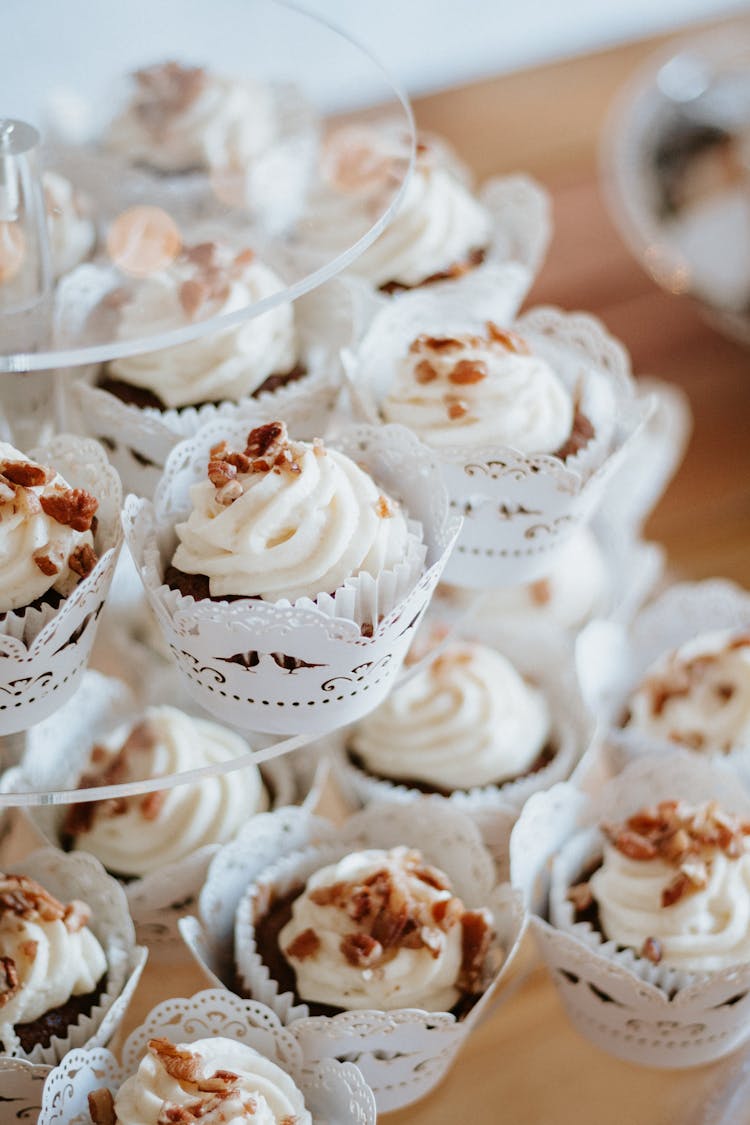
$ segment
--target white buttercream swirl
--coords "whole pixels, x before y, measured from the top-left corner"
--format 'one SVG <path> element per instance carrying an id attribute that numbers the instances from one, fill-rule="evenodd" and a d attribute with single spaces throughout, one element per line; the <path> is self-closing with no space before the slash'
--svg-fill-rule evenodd
<path id="1" fill-rule="evenodd" d="M 726 753 L 750 750 L 750 634 L 721 631 L 699 636 L 659 659 L 649 670 L 629 701 L 630 716 L 626 727 L 647 737 L 679 744 L 708 753 Z"/>
<path id="2" fill-rule="evenodd" d="M 188 1106 L 193 1108 L 203 1125 L 241 1125 L 250 1121 L 254 1125 L 312 1125 L 312 1118 L 305 1106 L 303 1096 L 291 1078 L 277 1065 L 249 1046 L 224 1037 L 216 1037 L 177 1045 L 177 1050 L 198 1058 L 197 1079 L 209 1079 L 218 1073 L 218 1091 L 198 1091 L 196 1083 L 171 1077 L 153 1046 L 140 1062 L 137 1073 L 124 1082 L 115 1098 L 115 1109 L 118 1125 L 159 1125 L 168 1120 L 178 1120 L 178 1116 L 170 1117 L 169 1111 Z"/>
<path id="3" fill-rule="evenodd" d="M 47 515 L 40 507 L 38 498 L 69 487 L 61 476 L 51 470 L 50 480 L 45 484 L 33 487 L 17 487 L 11 496 L 5 497 L 6 486 L 0 480 L 0 613 L 27 606 L 53 589 L 66 597 L 79 582 L 79 575 L 69 568 L 68 559 L 78 547 L 86 545 L 94 548 L 92 531 L 79 532 Z M 0 441 L 0 475 L 4 465 L 10 462 L 30 462 L 29 458 L 7 443 Z M 45 574 L 34 560 L 35 554 L 38 558 L 47 557 L 59 568 L 53 575 Z"/>
<path id="4" fill-rule="evenodd" d="M 291 919 L 279 934 L 279 945 L 295 971 L 298 995 L 304 1000 L 351 1010 L 368 1009 L 386 1010 L 415 1007 L 431 1011 L 448 1011 L 462 995 L 458 984 L 462 962 L 462 928 L 457 917 L 446 929 L 436 925 L 428 926 L 429 933 L 421 932 L 429 944 L 413 949 L 397 943 L 371 968 L 354 966 L 341 951 L 342 939 L 361 930 L 361 926 L 337 905 L 317 905 L 310 892 L 337 884 L 360 883 L 379 872 L 386 871 L 392 879 L 403 886 L 407 895 L 429 913 L 435 904 L 455 900 L 452 891 L 438 888 L 418 878 L 413 869 L 421 860 L 420 855 L 400 846 L 389 851 L 373 849 L 352 853 L 318 871 L 308 879 L 305 890 L 293 903 Z M 288 952 L 294 941 L 307 930 L 312 930 L 320 943 L 312 956 L 294 957 Z"/>
<path id="5" fill-rule="evenodd" d="M 505 782 L 529 770 L 551 737 L 549 708 L 542 693 L 525 682 L 507 658 L 484 645 L 460 642 L 448 645 L 438 657 L 390 694 L 385 702 L 356 726 L 350 738 L 350 745 L 371 772 L 390 779 L 416 780 L 446 791 L 462 790 Z"/>
<path id="6" fill-rule="evenodd" d="M 167 63 L 136 74 L 137 89 L 132 101 L 111 125 L 106 140 L 107 148 L 122 155 L 131 163 L 142 163 L 163 172 L 173 173 L 216 168 L 243 169 L 273 141 L 277 126 L 273 93 L 267 85 L 249 79 L 237 80 Z"/>
<path id="7" fill-rule="evenodd" d="M 574 410 L 571 394 L 546 360 L 525 351 L 523 343 L 512 335 L 503 343 L 503 334 L 489 326 L 488 336 L 464 335 L 436 341 L 429 337 L 416 339 L 397 367 L 391 387 L 380 407 L 385 420 L 407 426 L 432 448 L 511 447 L 525 454 L 553 453 L 564 446 L 572 431 Z"/>
<path id="8" fill-rule="evenodd" d="M 42 178 L 47 211 L 47 223 L 52 259 L 53 274 L 56 278 L 71 270 L 90 256 L 96 242 L 96 226 L 88 213 L 81 195 L 66 178 L 55 172 L 45 171 Z"/>
<path id="9" fill-rule="evenodd" d="M 242 770 L 165 790 L 158 794 L 125 798 L 113 808 L 110 802 L 95 803 L 91 828 L 75 835 L 73 845 L 95 855 L 108 870 L 119 875 L 140 877 L 185 858 L 206 845 L 226 843 L 249 819 L 269 806 L 259 769 L 251 765 Z M 123 773 L 117 780 L 132 781 L 171 775 L 234 759 L 249 752 L 245 739 L 216 723 L 192 717 L 170 706 L 148 707 L 136 729 L 134 739 L 123 755 Z M 131 727 L 114 732 L 102 746 L 110 752 L 104 762 L 97 762 L 95 769 L 105 771 L 125 743 Z"/>
<path id="10" fill-rule="evenodd" d="M 414 537 L 398 504 L 383 497 L 372 478 L 343 453 L 298 441 L 289 445 L 300 471 L 284 468 L 277 471 L 240 473 L 236 478 L 244 491 L 233 502 L 223 505 L 213 484 L 206 479 L 190 488 L 192 508 L 189 518 L 175 528 L 179 541 L 172 563 L 184 572 L 209 576 L 211 596 L 258 596 L 266 600 L 310 598 L 337 590 L 350 578 L 364 572 L 375 576 L 399 563 L 410 551 Z"/>
<path id="11" fill-rule="evenodd" d="M 122 358 L 109 363 L 108 371 L 113 377 L 154 392 L 169 409 L 202 403 L 241 399 L 257 390 L 270 375 L 288 373 L 297 363 L 298 349 L 292 304 L 283 302 L 269 311 L 229 329 L 165 349 Z M 181 254 L 173 264 L 143 280 L 122 310 L 118 330 L 120 340 L 156 335 L 193 322 L 181 299 L 186 283 L 201 282 L 201 272 L 187 254 Z M 283 288 L 283 283 L 271 269 L 256 258 L 243 262 L 226 246 L 217 246 L 213 257 L 226 283 L 220 297 L 210 298 L 200 312 L 201 317 L 228 314 L 263 300 Z"/>
<path id="12" fill-rule="evenodd" d="M 491 219 L 488 212 L 469 190 L 444 164 L 419 161 L 407 186 L 405 194 L 389 226 L 353 264 L 351 271 L 367 279 L 375 288 L 393 281 L 407 287 L 417 286 L 430 277 L 466 262 L 473 251 L 486 249 L 491 237 Z"/>
<path id="13" fill-rule="evenodd" d="M 107 971 L 107 961 L 100 943 L 88 927 L 66 922 L 63 918 L 45 921 L 36 910 L 0 909 L 0 957 L 12 959 L 19 982 L 19 988 L 3 998 L 3 979 L 0 973 L 0 1040 L 7 1047 L 12 1037 L 14 1025 L 31 1022 L 66 1003 L 71 997 L 91 993 Z M 3 882 L 15 882 L 15 876 L 2 876 Z M 23 893 L 24 882 L 16 893 Z"/>
<path id="14" fill-rule="evenodd" d="M 708 862 L 708 882 L 704 889 L 694 889 L 670 906 L 661 906 L 662 892 L 675 878 L 676 868 L 662 859 L 632 860 L 612 845 L 606 844 L 602 865 L 590 879 L 590 889 L 598 904 L 601 923 L 605 936 L 623 946 L 640 950 L 648 936 L 656 938 L 662 946 L 662 963 L 690 971 L 714 971 L 750 961 L 750 852 L 734 859 L 719 851 L 714 852 Z"/>

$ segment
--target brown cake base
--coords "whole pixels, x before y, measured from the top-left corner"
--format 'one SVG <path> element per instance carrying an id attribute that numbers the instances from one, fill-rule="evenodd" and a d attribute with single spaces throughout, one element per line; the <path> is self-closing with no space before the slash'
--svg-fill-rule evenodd
<path id="1" fill-rule="evenodd" d="M 576 406 L 570 437 L 553 455 L 563 460 L 575 455 L 588 445 L 595 433 L 594 426 L 585 414 Z"/>
<path id="2" fill-rule="evenodd" d="M 141 408 L 152 408 L 163 412 L 169 409 L 160 397 L 150 389 L 133 385 L 109 375 L 105 372 L 97 380 L 98 387 L 112 394 L 125 404 Z M 265 393 L 276 391 L 281 387 L 303 378 L 307 373 L 307 368 L 299 362 L 288 372 L 270 375 L 249 397 L 256 398 Z M 176 409 L 179 414 L 185 409 L 196 409 L 208 405 L 219 405 L 219 400 L 200 402 Z"/>
<path id="3" fill-rule="evenodd" d="M 280 993 L 292 993 L 296 1004 L 306 1004 L 312 1016 L 334 1016 L 347 1009 L 308 1001 L 300 997 L 296 987 L 296 976 L 294 970 L 281 951 L 279 943 L 279 934 L 291 919 L 293 902 L 304 892 L 304 886 L 300 885 L 283 895 L 272 897 L 266 913 L 255 922 L 255 939 L 258 952 L 272 979 L 278 983 Z M 477 995 L 463 994 L 450 1011 L 458 1019 L 464 1018 L 481 997 Z M 234 980 L 229 986 L 240 995 L 248 995 L 239 980 L 236 968 Z"/>
<path id="4" fill-rule="evenodd" d="M 90 993 L 71 997 L 65 1004 L 53 1009 L 31 1022 L 16 1024 L 14 1028 L 24 1051 L 28 1053 L 36 1046 L 48 1047 L 53 1037 L 64 1039 L 68 1036 L 70 1028 L 76 1025 L 82 1016 L 87 1016 L 99 1002 L 106 989 L 107 979 L 106 974 L 98 983 L 95 989 Z"/>
<path id="5" fill-rule="evenodd" d="M 346 751 L 348 759 L 354 767 L 374 780 L 387 782 L 394 785 L 416 790 L 427 795 L 438 795 L 444 797 L 448 797 L 457 792 L 467 793 L 471 789 L 446 789 L 421 780 L 410 778 L 391 778 L 373 771 L 367 767 L 359 754 L 349 746 Z M 539 772 L 553 761 L 557 753 L 557 747 L 549 742 L 542 750 L 528 770 L 505 781 L 498 784 L 498 788 Z M 484 786 L 480 788 L 489 788 L 492 786 Z"/>
<path id="6" fill-rule="evenodd" d="M 239 600 L 260 600 L 257 596 L 228 595 L 218 596 L 210 595 L 209 580 L 208 576 L 197 574 L 188 574 L 170 564 L 165 570 L 164 583 L 172 589 L 177 591 L 184 596 L 191 596 L 195 601 L 208 600 L 219 602 L 231 602 Z"/>
<path id="7" fill-rule="evenodd" d="M 50 606 L 55 609 L 59 608 L 65 599 L 63 595 L 51 588 L 43 595 L 28 605 L 0 613 L 0 622 L 4 621 L 10 612 L 15 616 L 21 616 L 26 613 L 28 609 L 40 609 L 46 606 Z"/>
<path id="8" fill-rule="evenodd" d="M 387 282 L 380 286 L 380 291 L 389 295 L 430 285 L 445 280 L 455 280 L 481 265 L 484 261 L 487 253 L 487 248 L 476 248 L 471 250 L 465 259 L 455 263 L 443 270 L 430 275 L 418 283 L 410 285 L 396 281 Z"/>

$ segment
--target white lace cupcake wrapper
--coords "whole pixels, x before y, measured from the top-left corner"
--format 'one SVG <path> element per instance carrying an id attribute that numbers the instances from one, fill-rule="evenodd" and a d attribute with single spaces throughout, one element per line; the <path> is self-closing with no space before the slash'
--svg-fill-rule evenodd
<path id="1" fill-rule="evenodd" d="M 100 557 L 93 571 L 77 585 L 58 607 L 27 608 L 23 613 L 7 612 L 0 624 L 0 736 L 26 729 L 45 718 L 73 694 L 91 652 L 99 617 L 111 582 L 122 541 L 120 514 L 122 499 L 121 485 L 116 473 L 108 464 L 103 449 L 97 442 L 61 434 L 43 449 L 32 451 L 30 455 L 55 467 L 73 487 L 84 487 L 99 499 L 99 523 L 95 536 L 95 547 Z"/>
<path id="2" fill-rule="evenodd" d="M 589 706 L 601 721 L 606 732 L 604 751 L 611 768 L 618 772 L 630 762 L 654 753 L 670 754 L 675 745 L 633 727 L 621 727 L 630 695 L 639 686 L 651 665 L 662 656 L 701 634 L 723 630 L 747 630 L 750 626 L 750 593 L 726 579 L 709 579 L 701 582 L 674 584 L 643 608 L 630 624 L 592 622 L 579 636 L 576 656 L 582 687 Z M 716 753 L 715 758 L 731 763 L 746 783 L 750 781 L 750 750 L 739 748 L 727 755 Z M 700 758 L 715 757 L 705 752 L 695 752 Z"/>
<path id="3" fill-rule="evenodd" d="M 72 1048 L 102 1046 L 110 1040 L 123 1018 L 136 987 L 146 960 L 146 950 L 136 945 L 135 933 L 124 892 L 93 857 L 86 855 L 65 855 L 56 849 L 46 848 L 33 852 L 20 863 L 8 867 L 9 873 L 24 873 L 37 880 L 51 893 L 65 902 L 81 898 L 92 910 L 90 928 L 103 947 L 107 961 L 106 988 L 88 1014 L 80 1016 L 63 1039 L 54 1035 L 48 1047 L 37 1045 L 29 1052 L 24 1052 L 17 1038 L 2 1045 L 6 1053 L 36 1063 L 54 1065 Z"/>
<path id="4" fill-rule="evenodd" d="M 537 942 L 573 1023 L 589 1039 L 614 1054 L 637 1063 L 661 1067 L 686 1067 L 703 1064 L 727 1054 L 747 1038 L 750 1014 L 750 964 L 701 975 L 650 962 L 632 950 L 622 949 L 586 923 L 576 923 L 567 892 L 601 855 L 602 839 L 595 826 L 603 820 L 621 821 L 642 806 L 674 796 L 695 803 L 714 796 L 724 807 L 747 816 L 750 800 L 730 770 L 675 751 L 668 757 L 653 757 L 636 762 L 604 788 L 597 799 L 586 798 L 568 782 L 530 799 L 511 837 L 511 877 L 529 903 L 540 905 L 538 895 L 550 859 L 555 856 L 549 894 L 549 922 L 545 910 L 531 922 Z"/>
<path id="5" fill-rule="evenodd" d="M 284 1029 L 271 1011 L 254 1001 L 242 1000 L 223 990 L 205 990 L 188 999 L 176 998 L 160 1004 L 150 1012 L 143 1024 L 133 1031 L 124 1045 L 122 1066 L 109 1051 L 72 1051 L 50 1075 L 44 1089 L 38 1125 L 69 1125 L 73 1121 L 88 1121 L 88 1094 L 105 1086 L 115 1095 L 126 1078 L 134 1074 L 151 1038 L 164 1037 L 174 1042 L 188 1043 L 215 1036 L 224 1036 L 259 1051 L 289 1073 L 302 1093 L 315 1125 L 375 1125 L 376 1113 L 373 1097 L 356 1066 L 329 1060 L 306 1062 L 293 1031 Z M 32 1088 L 32 1075 L 26 1077 L 27 1088 Z"/>
<path id="6" fill-rule="evenodd" d="M 479 192 L 479 199 L 492 216 L 492 233 L 485 261 L 489 265 L 497 265 L 508 262 L 517 262 L 529 271 L 529 286 L 540 269 L 552 235 L 551 201 L 546 191 L 532 178 L 522 174 L 500 177 L 492 177 L 483 184 Z"/>
<path id="7" fill-rule="evenodd" d="M 508 886 L 496 887 L 493 863 L 470 820 L 445 804 L 427 797 L 419 806 L 379 805 L 353 816 L 342 830 L 297 810 L 283 810 L 258 822 L 216 857 L 200 900 L 202 924 L 195 919 L 184 919 L 179 927 L 199 963 L 218 984 L 231 958 L 235 920 L 243 942 L 242 967 L 254 994 L 271 1005 L 298 1038 L 307 1059 L 357 1057 L 357 1064 L 375 1094 L 379 1113 L 399 1108 L 423 1096 L 441 1081 L 470 1030 L 475 1026 L 503 979 L 517 951 L 526 922 L 518 898 Z M 329 860 L 361 847 L 393 847 L 401 842 L 419 848 L 429 861 L 448 873 L 456 891 L 468 906 L 489 906 L 496 921 L 496 949 L 505 955 L 488 989 L 464 1019 L 457 1021 L 451 1013 L 427 1013 L 416 1009 L 344 1012 L 333 1017 L 305 1017 L 306 1005 L 294 1005 L 290 994 L 279 995 L 278 988 L 252 948 L 251 901 L 253 883 L 273 884 L 277 889 L 291 888 Z"/>
<path id="8" fill-rule="evenodd" d="M 448 517 L 446 493 L 435 487 L 429 453 L 402 427 L 358 428 L 343 434 L 337 445 L 367 467 L 388 492 L 404 502 L 411 519 L 408 552 L 397 566 L 375 577 L 364 573 L 348 580 L 334 593 L 295 602 L 197 602 L 163 585 L 163 571 L 175 548 L 174 524 L 186 514 L 187 492 L 203 449 L 227 434 L 227 427 L 207 427 L 172 453 L 154 505 L 128 497 L 125 514 L 126 536 L 157 619 L 182 673 L 189 678 L 202 706 L 243 728 L 284 734 L 321 733 L 351 721 L 379 703 L 392 684 L 452 547 L 459 527 Z M 246 422 L 235 420 L 227 436 L 240 438 L 246 432 Z"/>

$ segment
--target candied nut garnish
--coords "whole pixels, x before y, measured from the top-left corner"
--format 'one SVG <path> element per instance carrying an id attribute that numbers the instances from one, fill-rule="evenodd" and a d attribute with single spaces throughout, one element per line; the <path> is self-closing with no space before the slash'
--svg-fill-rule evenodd
<path id="1" fill-rule="evenodd" d="M 201 1076 L 201 1060 L 199 1056 L 188 1051 L 178 1049 L 174 1044 L 165 1038 L 159 1037 L 148 1041 L 148 1050 L 155 1055 L 169 1076 L 179 1082 L 184 1082 L 196 1085 Z"/>
<path id="2" fill-rule="evenodd" d="M 167 797 L 166 791 L 162 790 L 156 790 L 142 797 L 140 801 L 140 808 L 143 818 L 150 821 L 157 819 L 163 807 Z"/>
<path id="3" fill-rule="evenodd" d="M 113 1096 L 110 1090 L 105 1087 L 88 1093 L 88 1107 L 92 1125 L 117 1125 Z"/>
<path id="4" fill-rule="evenodd" d="M 666 706 L 672 699 L 687 697 L 705 676 L 710 667 L 717 662 L 719 654 L 708 653 L 698 656 L 691 660 L 681 662 L 674 653 L 663 673 L 651 676 L 644 685 L 650 693 L 651 711 L 654 718 L 662 715 Z"/>
<path id="5" fill-rule="evenodd" d="M 492 342 L 500 344 L 504 348 L 509 351 L 518 354 L 526 355 L 530 354 L 530 348 L 526 340 L 517 333 L 513 331 L 500 328 L 493 321 L 487 321 L 487 329 L 489 338 Z"/>
<path id="6" fill-rule="evenodd" d="M 65 906 L 63 921 L 67 930 L 71 933 L 78 932 L 88 924 L 91 918 L 91 911 L 88 905 L 80 900 L 75 899 Z"/>
<path id="7" fill-rule="evenodd" d="M 367 968 L 377 963 L 383 952 L 383 948 L 379 942 L 369 935 L 363 932 L 356 932 L 345 935 L 342 939 L 340 945 L 341 952 L 349 963 L 354 967 Z"/>
<path id="8" fill-rule="evenodd" d="M 26 920 L 48 922 L 61 921 L 65 918 L 66 906 L 49 893 L 42 885 L 25 875 L 0 874 L 0 915 L 10 914 Z"/>
<path id="9" fill-rule="evenodd" d="M 0 474 L 13 484 L 25 487 L 39 487 L 47 483 L 53 477 L 48 469 L 31 461 L 5 461 L 0 464 Z"/>
<path id="10" fill-rule="evenodd" d="M 750 824 L 723 810 L 713 800 L 694 806 L 679 800 L 665 800 L 656 805 L 639 810 L 622 825 L 603 825 L 602 830 L 614 846 L 630 859 L 639 860 L 660 859 L 678 870 L 662 894 L 662 906 L 670 906 L 688 894 L 704 888 L 708 884 L 710 862 L 716 852 L 722 852 L 729 858 L 737 858 L 746 853 L 745 837 L 750 834 Z"/>
<path id="11" fill-rule="evenodd" d="M 592 905 L 594 900 L 590 885 L 587 881 L 570 887 L 567 894 L 567 899 L 574 907 L 577 912 L 582 912 L 588 909 Z"/>
<path id="12" fill-rule="evenodd" d="M 83 774 L 77 783 L 79 789 L 118 784 L 130 780 L 138 780 L 144 776 L 143 768 L 133 768 L 133 755 L 148 752 L 156 745 L 155 733 L 147 720 L 142 720 L 133 726 L 119 751 L 111 754 L 99 745 L 92 749 L 91 762 L 100 768 Z M 145 799 L 137 797 L 127 798 L 123 797 L 99 801 L 85 802 L 69 805 L 61 830 L 64 836 L 76 837 L 90 831 L 98 816 L 112 818 L 125 815 L 133 802 Z"/>
<path id="13" fill-rule="evenodd" d="M 551 582 L 547 579 L 540 579 L 532 582 L 528 588 L 531 599 L 534 604 L 540 606 L 546 605 L 550 602 L 552 595 Z"/>
<path id="14" fill-rule="evenodd" d="M 42 509 L 51 518 L 62 525 L 69 526 L 75 531 L 84 532 L 90 530 L 93 518 L 99 506 L 98 500 L 84 489 L 78 488 L 61 488 L 46 494 L 42 494 L 39 498 Z"/>
<path id="15" fill-rule="evenodd" d="M 241 497 L 244 493 L 242 485 L 237 479 L 229 481 L 222 486 L 217 488 L 215 498 L 217 503 L 223 506 L 228 506 Z"/>
<path id="16" fill-rule="evenodd" d="M 218 250 L 218 246 L 216 242 L 212 241 L 206 241 L 183 248 L 183 256 L 193 264 L 202 270 L 208 270 L 215 267 Z"/>
<path id="17" fill-rule="evenodd" d="M 376 511 L 378 516 L 383 519 L 392 518 L 394 512 L 392 504 L 388 498 L 381 494 L 376 502 Z"/>
<path id="18" fill-rule="evenodd" d="M 4 956 L 0 956 L 0 1009 L 9 1002 L 12 997 L 18 990 L 20 986 L 18 975 L 15 962 L 12 957 Z"/>
<path id="19" fill-rule="evenodd" d="M 469 409 L 468 404 L 463 400 L 451 395 L 447 395 L 443 397 L 446 404 L 449 419 L 456 420 L 462 418 L 468 413 Z"/>
<path id="20" fill-rule="evenodd" d="M 209 290 L 207 285 L 199 279 L 193 278 L 185 281 L 180 285 L 179 296 L 180 304 L 186 316 L 192 320 L 200 309 L 206 302 L 209 296 Z"/>
<path id="21" fill-rule="evenodd" d="M 287 956 L 300 960 L 304 960 L 315 955 L 320 947 L 320 940 L 316 932 L 311 928 L 307 928 L 298 935 L 285 951 Z"/>
<path id="22" fill-rule="evenodd" d="M 19 947 L 21 954 L 27 961 L 32 962 L 35 960 L 39 946 L 39 942 L 34 940 L 29 939 L 21 943 Z"/>
<path id="23" fill-rule="evenodd" d="M 733 684 L 723 683 L 715 686 L 714 690 L 717 696 L 725 703 L 732 699 L 735 693 L 735 687 Z"/>
<path id="24" fill-rule="evenodd" d="M 432 363 L 428 359 L 423 359 L 418 362 L 415 368 L 415 378 L 417 383 L 422 384 L 427 384 L 438 378 L 438 372 Z"/>
<path id="25" fill-rule="evenodd" d="M 206 87 L 208 79 L 205 69 L 197 67 L 187 67 L 175 61 L 168 61 L 137 70 L 134 75 L 139 89 L 133 108 L 135 113 L 142 123 L 157 139 L 161 138 L 172 117 L 182 114 L 196 101 Z"/>
<path id="26" fill-rule="evenodd" d="M 82 578 L 87 577 L 93 570 L 97 564 L 98 558 L 95 552 L 89 544 L 81 544 L 72 552 L 68 558 L 68 567 Z"/>
<path id="27" fill-rule="evenodd" d="M 208 479 L 217 489 L 222 487 L 237 476 L 237 467 L 224 460 L 212 459 L 208 462 Z"/>
<path id="28" fill-rule="evenodd" d="M 478 383 L 487 378 L 488 371 L 485 361 L 465 359 L 457 362 L 453 367 L 448 376 L 449 381 L 457 385 L 470 385 Z"/>
<path id="29" fill-rule="evenodd" d="M 461 350 L 464 346 L 464 340 L 459 337 L 440 337 L 430 336 L 426 334 L 421 334 L 413 340 L 409 347 L 409 351 L 413 353 L 421 351 L 446 352 Z"/>
<path id="30" fill-rule="evenodd" d="M 261 458 L 273 451 L 277 451 L 286 444 L 288 440 L 285 423 L 276 421 L 255 428 L 248 433 L 245 452 L 252 459 Z"/>
<path id="31" fill-rule="evenodd" d="M 34 552 L 32 556 L 33 561 L 41 572 L 46 576 L 51 577 L 59 573 L 60 567 L 58 563 L 50 556 L 49 547 L 45 547 Z"/>
<path id="32" fill-rule="evenodd" d="M 662 946 L 659 940 L 653 936 L 649 936 L 645 940 L 640 952 L 642 957 L 646 958 L 653 963 L 657 964 L 662 960 L 663 954 Z"/>
<path id="33" fill-rule="evenodd" d="M 462 937 L 462 960 L 458 983 L 459 988 L 464 992 L 473 993 L 480 989 L 492 934 L 486 913 L 481 910 L 466 910 L 461 917 Z"/>

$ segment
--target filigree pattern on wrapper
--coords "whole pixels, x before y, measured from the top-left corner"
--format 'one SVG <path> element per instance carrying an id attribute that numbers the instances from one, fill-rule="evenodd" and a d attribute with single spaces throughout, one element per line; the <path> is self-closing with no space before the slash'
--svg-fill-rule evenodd
<path id="1" fill-rule="evenodd" d="M 354 338 L 359 303 L 356 290 L 340 280 L 335 279 L 314 292 L 303 296 L 295 305 L 295 321 L 308 374 L 272 392 L 239 401 L 162 411 L 129 405 L 91 382 L 98 373 L 98 368 L 72 383 L 72 391 L 81 427 L 106 444 L 111 462 L 119 472 L 126 490 L 152 498 L 169 454 L 178 442 L 191 437 L 206 423 L 224 420 L 230 422 L 241 412 L 257 422 L 283 417 L 298 437 L 306 439 L 324 436 L 342 387 L 342 374 L 339 350 L 350 345 Z"/>
<path id="2" fill-rule="evenodd" d="M 413 338 L 426 331 L 441 335 L 482 328 L 487 319 L 509 324 L 529 341 L 532 351 L 549 362 L 594 426 L 594 434 L 585 447 L 563 461 L 552 455 L 527 455 L 508 447 L 476 447 L 468 456 L 464 447 L 447 447 L 435 451 L 454 512 L 465 519 L 458 542 L 444 574 L 447 582 L 477 588 L 532 581 L 550 569 L 550 555 L 589 519 L 602 500 L 606 487 L 655 405 L 650 398 L 637 398 L 627 353 L 598 320 L 584 313 L 566 313 L 551 307 L 536 308 L 513 321 L 519 300 L 513 270 L 487 267 L 490 272 L 423 292 L 415 291 L 379 311 L 355 355 L 344 357 L 356 412 L 374 422 L 378 418 L 381 401 L 388 392 L 395 368 Z"/>
<path id="3" fill-rule="evenodd" d="M 35 1122 L 41 1107 L 43 1085 L 50 1071 L 47 1065 L 33 1065 L 24 1060 L 0 1057 L 0 1104 L 5 1122 Z"/>
<path id="4" fill-rule="evenodd" d="M 220 603 L 183 598 L 162 585 L 163 567 L 175 544 L 173 526 L 187 511 L 189 487 L 203 472 L 204 454 L 219 437 L 243 438 L 247 422 L 236 419 L 232 426 L 208 426 L 173 451 L 153 504 L 128 498 L 124 515 L 126 536 L 160 627 L 181 671 L 201 704 L 224 720 L 245 728 L 283 734 L 326 732 L 371 710 L 390 690 L 458 532 L 458 522 L 449 517 L 446 491 L 435 485 L 433 463 L 427 450 L 403 427 L 359 427 L 348 430 L 336 442 L 337 447 L 364 465 L 391 495 L 402 501 L 409 516 L 421 523 L 427 548 L 426 567 L 417 579 L 415 557 L 374 579 L 365 574 L 349 580 L 335 594 L 289 603 L 250 602 Z M 357 624 L 369 617 L 378 621 L 369 637 Z"/>
<path id="5" fill-rule="evenodd" d="M 48 1047 L 37 1046 L 26 1055 L 17 1040 L 4 1044 L 5 1052 L 11 1056 L 25 1058 L 30 1062 L 55 1065 L 70 1048 L 104 1046 L 112 1037 L 123 1017 L 138 983 L 146 958 L 146 951 L 136 944 L 135 933 L 123 892 L 95 858 L 85 853 L 66 854 L 51 848 L 43 848 L 28 855 L 20 862 L 5 868 L 10 873 L 24 873 L 37 880 L 56 897 L 65 902 L 81 898 L 92 910 L 90 928 L 102 945 L 107 959 L 107 977 L 105 989 L 89 1015 L 81 1015 L 64 1040 L 55 1036 Z"/>
<path id="6" fill-rule="evenodd" d="M 421 849 L 430 863 L 446 871 L 466 904 L 489 906 L 495 919 L 497 950 L 503 958 L 487 991 L 460 1022 L 450 1013 L 430 1013 L 414 1009 L 341 1013 L 333 1018 L 309 1016 L 306 1004 L 294 1005 L 290 994 L 281 995 L 265 969 L 253 976 L 253 995 L 273 1008 L 302 1044 L 306 1067 L 324 1057 L 355 1060 L 375 1094 L 379 1113 L 399 1108 L 423 1096 L 442 1079 L 460 1047 L 497 992 L 516 953 L 526 922 L 519 898 L 507 885 L 498 887 L 492 857 L 482 845 L 479 832 L 467 817 L 432 797 L 417 805 L 380 804 L 353 816 L 341 830 L 301 810 L 289 809 L 258 818 L 215 858 L 200 898 L 200 918 L 182 919 L 179 929 L 202 967 L 219 986 L 227 963 L 231 965 L 235 913 L 249 885 L 295 853 L 301 857 L 310 847 L 391 847 L 404 843 Z"/>
<path id="7" fill-rule="evenodd" d="M 325 1059 L 304 1067 L 302 1050 L 293 1029 L 285 1029 L 270 1009 L 250 1000 L 241 1000 L 225 990 L 205 990 L 188 999 L 175 998 L 158 1005 L 129 1037 L 123 1049 L 121 1067 L 109 1052 L 73 1051 L 51 1074 L 46 1084 L 39 1125 L 75 1125 L 87 1123 L 87 1094 L 104 1085 L 114 1093 L 126 1078 L 135 1072 L 149 1039 L 162 1036 L 178 1043 L 187 1043 L 219 1035 L 244 1043 L 265 1055 L 287 1071 L 300 1088 L 315 1125 L 375 1125 L 375 1108 L 373 1096 L 356 1067 Z"/>
<path id="8" fill-rule="evenodd" d="M 576 658 L 581 684 L 589 706 L 604 724 L 606 735 L 603 751 L 610 766 L 619 771 L 629 762 L 649 753 L 669 753 L 675 744 L 620 725 L 630 693 L 639 685 L 651 665 L 662 656 L 704 633 L 728 630 L 746 630 L 750 628 L 750 593 L 727 579 L 709 579 L 699 582 L 673 584 L 641 610 L 631 624 L 592 622 L 577 639 Z M 750 756 L 746 749 L 738 749 L 725 756 L 747 783 L 750 779 Z"/>
<path id="9" fill-rule="evenodd" d="M 102 448 L 96 442 L 62 434 L 52 440 L 44 448 L 31 451 L 29 455 L 56 468 L 70 485 L 87 489 L 99 498 L 98 525 L 95 542 L 100 557 L 93 571 L 75 587 L 56 611 L 48 606 L 42 610 L 28 609 L 22 616 L 6 613 L 0 636 L 0 735 L 24 730 L 51 714 L 75 691 L 90 655 L 98 623 L 122 542 L 120 515 L 122 492 L 118 476 L 108 464 Z"/>
<path id="10" fill-rule="evenodd" d="M 596 799 L 587 797 L 568 782 L 530 798 L 511 836 L 511 878 L 529 908 L 538 912 L 531 920 L 531 929 L 571 1020 L 583 1035 L 613 1054 L 637 1064 L 679 1069 L 704 1064 L 731 1052 L 747 1038 L 750 1013 L 750 964 L 701 975 L 655 965 L 627 950 L 621 950 L 582 922 L 560 930 L 547 922 L 548 864 L 576 835 L 605 819 L 618 821 L 644 805 L 675 796 L 696 803 L 712 795 L 729 810 L 750 814 L 750 793 L 743 791 L 729 767 L 698 760 L 686 753 L 673 751 L 669 756 L 639 760 L 603 789 Z M 561 902 L 561 892 L 556 890 L 556 902 Z"/>

